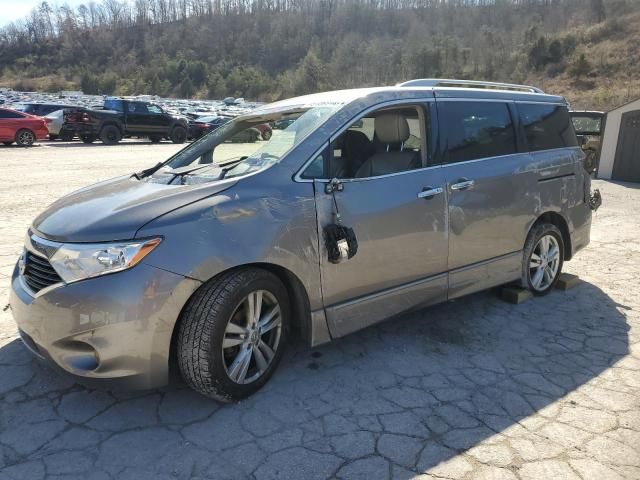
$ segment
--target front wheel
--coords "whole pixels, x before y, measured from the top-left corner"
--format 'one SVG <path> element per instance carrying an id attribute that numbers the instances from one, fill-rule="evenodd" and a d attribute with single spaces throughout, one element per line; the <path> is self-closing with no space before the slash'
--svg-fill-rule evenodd
<path id="1" fill-rule="evenodd" d="M 31 147 L 36 140 L 35 134 L 31 130 L 25 129 L 17 131 L 15 139 L 16 144 L 22 147 Z"/>
<path id="2" fill-rule="evenodd" d="M 540 296 L 548 294 L 555 286 L 562 270 L 564 255 L 564 241 L 560 231 L 554 224 L 543 223 L 534 227 L 528 235 L 524 250 L 522 273 L 522 284 L 535 295 Z"/>
<path id="3" fill-rule="evenodd" d="M 237 401 L 252 394 L 261 388 L 273 374 L 282 355 L 287 336 L 289 316 L 289 300 L 286 288 L 274 274 L 258 268 L 247 268 L 231 272 L 211 281 L 196 292 L 183 312 L 179 328 L 177 342 L 179 367 L 186 382 L 195 390 L 207 396 L 224 402 Z"/>

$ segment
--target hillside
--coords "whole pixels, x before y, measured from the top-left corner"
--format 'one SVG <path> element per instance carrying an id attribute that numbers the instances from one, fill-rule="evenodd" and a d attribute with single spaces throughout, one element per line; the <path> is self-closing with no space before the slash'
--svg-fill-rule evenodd
<path id="1" fill-rule="evenodd" d="M 411 78 L 426 77 L 467 78 L 537 84 L 547 91 L 565 95 L 575 108 L 607 109 L 640 95 L 640 2 L 629 0 L 448 0 L 137 0 L 133 2 L 106 0 L 76 9 L 43 5 L 26 19 L 0 29 L 0 85 L 25 90 L 83 89 L 86 93 L 123 94 L 156 94 L 164 96 L 211 98 L 236 96 L 265 101 L 314 91 L 359 86 L 391 84 Z"/>

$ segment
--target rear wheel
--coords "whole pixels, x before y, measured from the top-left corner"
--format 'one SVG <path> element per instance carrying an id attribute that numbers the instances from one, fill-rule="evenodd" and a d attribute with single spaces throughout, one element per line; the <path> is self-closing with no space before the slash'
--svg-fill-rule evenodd
<path id="1" fill-rule="evenodd" d="M 268 141 L 272 136 L 272 131 L 268 130 L 265 130 L 262 134 L 262 136 L 263 140 Z"/>
<path id="2" fill-rule="evenodd" d="M 26 129 L 20 129 L 16 134 L 15 140 L 16 144 L 23 147 L 27 147 L 32 146 L 35 141 L 36 141 L 36 137 L 34 133 L 30 130 Z"/>
<path id="3" fill-rule="evenodd" d="M 100 134 L 100 138 L 103 143 L 107 145 L 113 145 L 119 143 L 122 137 L 120 130 L 116 126 L 112 125 L 107 125 L 102 128 Z"/>
<path id="4" fill-rule="evenodd" d="M 95 135 L 81 135 L 80 137 L 83 143 L 90 144 L 94 142 L 97 138 Z"/>
<path id="5" fill-rule="evenodd" d="M 289 301 L 286 289 L 280 280 L 270 272 L 255 268 L 246 268 L 223 275 L 202 287 L 187 304 L 180 323 L 177 342 L 179 366 L 185 381 L 198 392 L 221 401 L 237 401 L 254 393 L 266 383 L 275 370 L 283 352 L 288 330 L 289 310 Z"/>
<path id="6" fill-rule="evenodd" d="M 178 125 L 174 127 L 171 133 L 170 137 L 172 142 L 176 144 L 180 144 L 185 142 L 187 138 L 187 130 L 183 127 Z"/>
<path id="7" fill-rule="evenodd" d="M 522 283 L 534 294 L 540 296 L 548 294 L 555 286 L 562 270 L 564 255 L 564 244 L 562 234 L 554 224 L 543 223 L 536 226 L 530 232 L 525 245 L 524 251 L 522 273 Z"/>
<path id="8" fill-rule="evenodd" d="M 72 141 L 74 136 L 75 135 L 71 132 L 67 131 L 63 131 L 60 133 L 60 137 L 61 141 L 66 142 Z"/>

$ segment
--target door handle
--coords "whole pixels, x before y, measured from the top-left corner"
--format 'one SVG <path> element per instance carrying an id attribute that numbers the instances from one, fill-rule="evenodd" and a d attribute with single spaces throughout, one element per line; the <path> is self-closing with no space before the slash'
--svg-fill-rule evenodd
<path id="1" fill-rule="evenodd" d="M 439 187 L 435 188 L 429 187 L 425 187 L 422 191 L 417 194 L 418 198 L 424 198 L 426 199 L 431 198 L 436 195 L 443 193 L 443 188 Z"/>
<path id="2" fill-rule="evenodd" d="M 475 180 L 469 180 L 465 178 L 462 178 L 457 181 L 457 183 L 451 185 L 451 189 L 454 190 L 465 190 L 470 188 L 475 184 Z"/>

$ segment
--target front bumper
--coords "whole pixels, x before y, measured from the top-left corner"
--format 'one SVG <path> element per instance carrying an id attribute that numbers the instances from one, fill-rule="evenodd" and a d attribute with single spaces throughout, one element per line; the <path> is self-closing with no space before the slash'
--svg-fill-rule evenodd
<path id="1" fill-rule="evenodd" d="M 201 283 L 142 263 L 129 270 L 58 287 L 35 297 L 30 294 L 16 267 L 13 272 L 10 304 L 12 312 L 26 346 L 39 357 L 53 364 L 59 370 L 74 377 L 79 383 L 109 390 L 155 388 L 168 382 L 170 345 L 173 329 L 184 304 Z"/>

